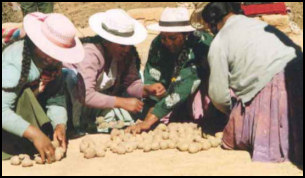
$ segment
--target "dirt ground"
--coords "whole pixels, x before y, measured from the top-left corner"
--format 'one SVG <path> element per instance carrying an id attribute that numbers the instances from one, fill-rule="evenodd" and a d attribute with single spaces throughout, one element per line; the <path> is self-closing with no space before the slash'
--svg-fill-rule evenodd
<path id="1" fill-rule="evenodd" d="M 60 162 L 49 165 L 34 165 L 34 167 L 30 168 L 15 167 L 10 165 L 9 161 L 2 162 L 2 176 L 47 176 L 83 176 L 87 175 L 106 176 L 116 176 L 123 175 L 128 176 L 135 175 L 158 176 L 164 175 L 173 176 L 185 176 L 190 175 L 197 176 L 201 175 L 210 176 L 223 175 L 240 176 L 244 175 L 253 176 L 265 175 L 270 176 L 303 176 L 303 172 L 290 163 L 273 164 L 271 163 L 255 163 L 251 162 L 250 156 L 247 152 L 241 151 L 225 151 L 219 148 L 213 149 L 195 154 L 183 153 L 176 150 L 169 150 L 146 153 L 139 151 L 124 155 L 118 155 L 111 153 L 108 151 L 105 158 L 97 158 L 90 160 L 84 159 L 82 154 L 79 151 L 79 144 L 81 139 L 70 141 L 67 157 Z M 109 136 L 103 135 L 95 135 L 94 138 L 99 139 L 104 139 Z"/>
<path id="2" fill-rule="evenodd" d="M 138 8 L 164 7 L 173 7 L 177 6 L 177 2 L 55 2 L 55 12 L 63 13 L 73 20 L 76 26 L 83 28 L 87 26 L 88 22 L 88 18 L 95 13 L 104 11 L 108 9 L 115 8 L 122 8 L 128 10 Z M 6 2 L 2 2 L 2 23 L 9 22 L 22 22 L 22 13 L 15 12 L 8 7 Z M 292 11 L 294 15 L 293 19 L 303 30 L 303 2 L 286 2 L 287 6 L 291 7 Z M 191 3 L 193 2 L 188 2 Z"/>

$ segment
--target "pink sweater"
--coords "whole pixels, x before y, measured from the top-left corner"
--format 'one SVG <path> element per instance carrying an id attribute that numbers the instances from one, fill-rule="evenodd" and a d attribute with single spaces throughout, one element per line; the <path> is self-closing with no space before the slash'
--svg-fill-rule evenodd
<path id="1" fill-rule="evenodd" d="M 84 81 L 85 89 L 86 91 L 84 104 L 89 107 L 104 109 L 105 108 L 114 108 L 115 102 L 115 96 L 106 95 L 97 91 L 96 90 L 97 80 L 98 78 L 104 70 L 105 66 L 104 51 L 101 46 L 97 46 L 94 44 L 84 44 L 85 54 L 85 59 L 82 63 L 72 65 L 70 64 L 63 64 L 67 68 L 76 70 L 82 77 Z M 139 74 L 138 72 L 134 70 L 136 66 L 132 66 L 127 69 L 127 73 L 119 73 L 118 76 L 125 75 L 126 80 L 121 82 L 128 85 L 126 90 L 128 94 L 134 97 L 141 98 L 143 94 L 143 88 L 144 86 L 141 80 L 138 78 Z M 120 64 L 123 65 L 125 64 Z"/>

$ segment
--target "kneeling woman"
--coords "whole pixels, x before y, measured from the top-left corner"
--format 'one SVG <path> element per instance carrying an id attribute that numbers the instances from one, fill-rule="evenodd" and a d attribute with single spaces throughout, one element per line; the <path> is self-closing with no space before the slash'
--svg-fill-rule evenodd
<path id="1" fill-rule="evenodd" d="M 24 27 L 27 35 L 24 40 L 18 41 L 6 47 L 2 53 L 2 159 L 7 159 L 14 155 L 22 153 L 31 155 L 38 152 L 44 161 L 46 157 L 50 163 L 54 157 L 54 150 L 49 137 L 53 130 L 53 139 L 59 141 L 62 147 L 66 148 L 66 132 L 67 112 L 65 108 L 64 83 L 64 73 L 61 72 L 62 68 L 62 62 L 74 63 L 82 61 L 84 54 L 83 48 L 79 40 L 75 36 L 76 31 L 74 25 L 64 16 L 60 14 L 50 14 L 34 13 L 27 15 L 24 19 Z M 47 127 L 51 123 L 52 128 Z"/>
<path id="2" fill-rule="evenodd" d="M 189 24 L 190 17 L 186 8 L 167 8 L 163 13 L 159 24 L 154 24 L 148 27 L 153 30 L 162 32 L 156 37 L 152 43 L 144 74 L 145 84 L 158 84 L 162 86 L 161 93 L 156 97 L 149 97 L 145 102 L 145 116 L 144 122 L 138 124 L 127 129 L 126 132 L 132 132 L 137 133 L 151 129 L 153 125 L 159 121 L 168 122 L 189 122 L 200 118 L 204 115 L 202 103 L 207 106 L 210 102 L 203 102 L 201 95 L 197 94 L 200 86 L 205 86 L 208 72 L 208 70 L 204 69 L 202 64 L 206 60 L 212 36 L 204 32 L 193 32 L 196 30 Z M 203 97 L 207 96 L 203 93 Z M 195 104 L 194 101 L 199 100 Z M 199 73 L 205 73 L 202 75 Z"/>
<path id="3" fill-rule="evenodd" d="M 140 60 L 138 54 L 134 45 L 140 43 L 145 40 L 147 36 L 147 32 L 144 26 L 128 15 L 125 11 L 118 9 L 113 9 L 102 13 L 98 13 L 92 16 L 89 21 L 91 29 L 98 34 L 98 36 L 81 39 L 84 45 L 85 53 L 85 60 L 81 63 L 74 65 L 65 64 L 65 67 L 76 71 L 83 81 L 78 83 L 81 93 L 74 97 L 80 97 L 81 104 L 85 106 L 74 110 L 73 126 L 78 130 L 89 132 L 107 132 L 111 125 L 106 124 L 115 121 L 121 120 L 128 124 L 133 123 L 134 119 L 130 113 L 137 113 L 141 112 L 143 105 L 141 98 L 155 93 L 158 87 L 151 85 L 144 86 L 139 73 Z M 96 128 L 95 121 L 98 116 L 103 116 L 105 119 L 105 127 Z M 81 132 L 76 134 L 82 134 Z"/>
<path id="4" fill-rule="evenodd" d="M 238 15 L 239 9 L 229 3 L 218 2 L 214 2 L 207 5 L 202 14 L 205 21 L 216 36 L 211 45 L 208 59 L 211 71 L 209 89 L 209 93 L 213 103 L 221 111 L 230 115 L 230 120 L 224 132 L 223 142 L 225 147 L 229 149 L 237 149 L 250 150 L 253 161 L 281 162 L 290 159 L 302 164 L 303 160 L 303 54 L 300 49 L 284 34 L 264 22 L 249 18 L 243 15 Z M 230 97 L 237 97 L 237 102 L 232 102 Z"/>

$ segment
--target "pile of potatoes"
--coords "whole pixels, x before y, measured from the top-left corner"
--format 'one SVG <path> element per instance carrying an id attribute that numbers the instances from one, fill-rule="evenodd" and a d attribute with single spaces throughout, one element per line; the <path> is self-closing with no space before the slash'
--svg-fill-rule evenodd
<path id="1" fill-rule="evenodd" d="M 121 155 L 131 153 L 136 150 L 143 150 L 143 152 L 147 152 L 161 150 L 173 149 L 177 149 L 183 152 L 188 152 L 192 154 L 197 153 L 201 151 L 208 150 L 211 148 L 215 148 L 221 145 L 222 133 L 218 133 L 214 136 L 203 134 L 201 128 L 198 127 L 197 124 L 191 123 L 172 123 L 167 126 L 163 124 L 159 124 L 157 128 L 153 131 L 148 132 L 144 132 L 141 134 L 134 135 L 124 132 L 124 130 L 113 129 L 110 136 L 110 140 L 102 142 L 98 144 L 93 141 L 89 136 L 83 139 L 80 145 L 80 150 L 84 155 L 85 158 L 90 159 L 96 157 L 104 157 L 108 149 L 113 153 Z"/>
<path id="2" fill-rule="evenodd" d="M 105 121 L 105 118 L 101 116 L 102 117 L 97 117 L 96 120 L 97 127 L 99 130 L 110 129 L 108 128 L 115 129 L 113 128 L 117 129 L 121 129 L 126 126 L 125 125 L 124 121 L 121 120 L 117 121 L 113 121 L 109 122 L 109 123 Z"/>
<path id="3" fill-rule="evenodd" d="M 30 156 L 25 154 L 21 154 L 17 156 L 13 156 L 10 161 L 11 163 L 11 165 L 16 166 L 28 167 L 32 167 L 34 165 L 34 161 L 37 164 L 41 165 L 45 164 L 42 160 L 42 159 L 39 155 L 35 155 L 34 158 L 34 160 L 31 160 Z M 60 147 L 60 145 L 58 141 L 53 141 L 52 144 L 55 150 L 55 160 L 52 160 L 52 162 L 60 161 L 64 158 L 66 151 L 64 148 Z"/>

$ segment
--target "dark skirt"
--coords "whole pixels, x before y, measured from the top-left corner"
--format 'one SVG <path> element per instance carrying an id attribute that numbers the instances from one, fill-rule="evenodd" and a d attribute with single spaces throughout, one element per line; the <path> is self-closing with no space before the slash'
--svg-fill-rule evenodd
<path id="1" fill-rule="evenodd" d="M 283 72 L 276 75 L 252 101 L 244 106 L 239 102 L 235 105 L 230 115 L 229 121 L 224 131 L 223 143 L 225 148 L 231 149 L 248 150 L 251 154 L 253 161 L 272 162 L 295 161 L 302 164 L 303 160 L 303 98 L 303 89 L 302 85 L 298 84 L 300 76 L 295 74 L 293 79 L 291 78 L 285 72 Z M 292 84 L 296 84 L 298 88 L 291 88 Z"/>

